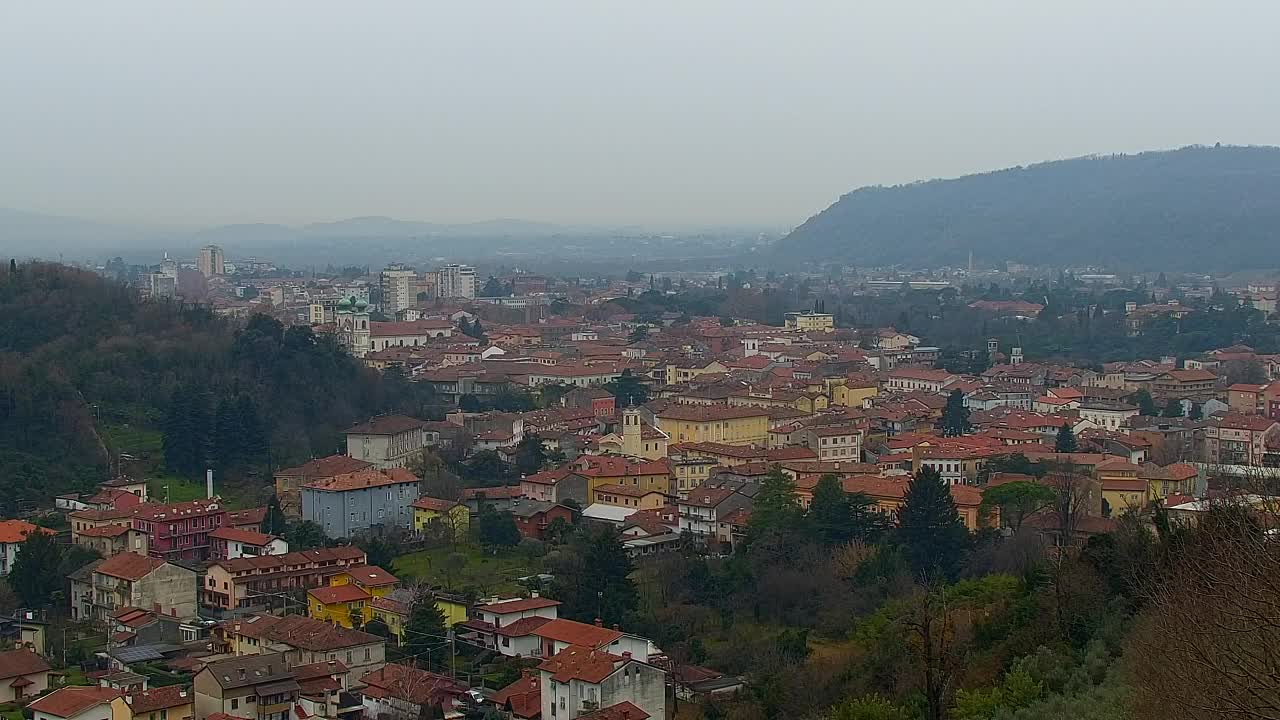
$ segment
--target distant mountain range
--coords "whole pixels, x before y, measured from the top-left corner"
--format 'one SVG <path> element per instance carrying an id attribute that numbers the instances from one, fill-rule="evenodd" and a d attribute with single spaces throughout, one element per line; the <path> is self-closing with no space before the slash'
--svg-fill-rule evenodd
<path id="1" fill-rule="evenodd" d="M 1008 261 L 1041 265 L 1104 265 L 1132 269 L 1221 271 L 1260 267 L 1280 267 L 1280 147 L 1202 147 L 1198 146 L 1168 151 L 1062 160 L 949 179 L 886 187 L 864 187 L 847 194 L 780 240 L 774 248 L 778 264 L 837 261 L 858 266 L 904 265 L 917 267 L 964 266 L 971 251 L 978 266 L 996 266 Z"/>

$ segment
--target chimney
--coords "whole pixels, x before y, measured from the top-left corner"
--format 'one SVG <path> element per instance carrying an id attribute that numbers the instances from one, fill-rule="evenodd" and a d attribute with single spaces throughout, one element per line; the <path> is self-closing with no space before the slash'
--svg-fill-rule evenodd
<path id="1" fill-rule="evenodd" d="M 539 598 L 540 596 L 539 591 L 537 590 L 532 590 L 531 593 L 531 598 Z"/>
<path id="2" fill-rule="evenodd" d="M 214 496 L 213 471 L 211 468 L 206 470 L 206 484 L 207 498 L 212 499 Z"/>
<path id="3" fill-rule="evenodd" d="M 246 672 L 244 668 L 239 668 L 238 671 L 239 678 L 240 680 L 244 680 L 246 675 Z"/>
<path id="4" fill-rule="evenodd" d="M 632 659 L 632 653 L 628 651 L 624 651 L 622 654 L 622 658 L 625 660 L 629 660 Z"/>
<path id="5" fill-rule="evenodd" d="M 620 627 L 618 623 L 615 623 L 611 625 L 612 629 L 616 631 L 620 631 Z"/>
<path id="6" fill-rule="evenodd" d="M 602 627 L 602 619 L 598 617 L 594 619 L 594 623 L 596 627 Z"/>

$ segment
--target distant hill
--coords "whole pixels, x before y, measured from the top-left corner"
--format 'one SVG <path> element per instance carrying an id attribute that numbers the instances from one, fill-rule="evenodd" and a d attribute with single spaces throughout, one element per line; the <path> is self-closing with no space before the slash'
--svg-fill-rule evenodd
<path id="1" fill-rule="evenodd" d="M 971 250 L 979 266 L 1001 265 L 1007 260 L 1033 264 L 1062 265 L 1106 264 L 1123 268 L 1216 271 L 1280 266 L 1280 147 L 1190 147 L 1177 150 L 1062 160 L 968 176 L 889 187 L 864 187 L 847 194 L 776 243 L 775 255 L 779 263 L 839 261 L 860 266 L 895 265 L 921 266 L 964 265 Z"/>

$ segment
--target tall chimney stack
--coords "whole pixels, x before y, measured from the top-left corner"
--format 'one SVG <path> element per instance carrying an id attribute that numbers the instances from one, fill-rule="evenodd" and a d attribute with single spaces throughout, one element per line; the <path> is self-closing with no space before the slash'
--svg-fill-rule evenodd
<path id="1" fill-rule="evenodd" d="M 210 468 L 206 470 L 206 482 L 207 498 L 211 499 L 214 497 L 213 470 Z"/>

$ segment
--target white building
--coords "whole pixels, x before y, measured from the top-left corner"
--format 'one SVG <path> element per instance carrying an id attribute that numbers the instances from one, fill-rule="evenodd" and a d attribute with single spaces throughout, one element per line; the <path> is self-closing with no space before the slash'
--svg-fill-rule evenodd
<path id="1" fill-rule="evenodd" d="M 442 267 L 438 272 L 438 293 L 441 298 L 462 298 L 473 299 L 476 295 L 476 272 L 474 267 L 455 264 L 450 264 Z"/>
<path id="2" fill-rule="evenodd" d="M 222 248 L 216 245 L 206 245 L 200 249 L 197 261 L 197 269 L 206 277 L 225 275 L 225 257 Z"/>
<path id="3" fill-rule="evenodd" d="M 604 717 L 660 720 L 666 717 L 666 671 L 635 658 L 629 651 L 617 654 L 574 645 L 540 663 L 541 715 L 545 719 L 572 720 L 580 716 L 611 709 Z"/>
<path id="4" fill-rule="evenodd" d="M 415 271 L 398 264 L 392 264 L 380 273 L 380 287 L 382 294 L 382 308 L 383 312 L 390 315 L 415 305 L 416 299 L 417 276 Z"/>

